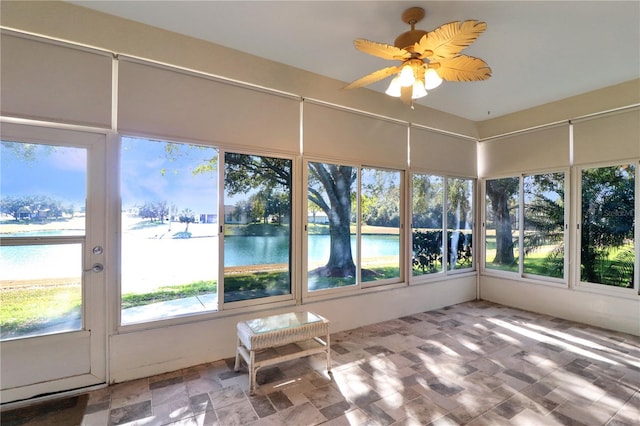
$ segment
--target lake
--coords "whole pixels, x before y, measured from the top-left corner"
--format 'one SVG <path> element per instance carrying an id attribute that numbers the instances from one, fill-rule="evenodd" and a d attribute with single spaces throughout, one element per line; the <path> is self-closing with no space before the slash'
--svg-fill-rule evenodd
<path id="1" fill-rule="evenodd" d="M 193 279 L 203 275 L 211 276 L 217 270 L 218 260 L 217 255 L 218 237 L 202 237 L 187 239 L 170 239 L 137 238 L 126 234 L 123 237 L 123 255 L 122 266 L 123 276 L 127 276 L 129 281 L 148 281 L 152 276 L 163 277 L 162 281 Z M 80 248 L 78 244 L 68 245 L 6 246 L 0 247 L 0 280 L 77 276 L 79 268 Z M 224 264 L 228 267 L 252 265 L 289 263 L 289 242 L 287 236 L 227 236 L 224 240 Z M 399 235 L 362 235 L 362 258 L 399 256 Z M 309 265 L 326 263 L 329 257 L 330 239 L 329 235 L 310 235 L 308 239 Z M 352 236 L 351 240 L 354 257 L 356 256 L 356 237 Z M 39 268 L 33 268 L 32 259 L 38 259 Z"/>

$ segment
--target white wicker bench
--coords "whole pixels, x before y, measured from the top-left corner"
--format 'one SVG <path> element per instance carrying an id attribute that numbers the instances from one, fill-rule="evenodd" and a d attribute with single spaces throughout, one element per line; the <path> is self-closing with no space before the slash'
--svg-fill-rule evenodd
<path id="1" fill-rule="evenodd" d="M 254 393 L 256 385 L 256 373 L 259 368 L 310 355 L 325 352 L 327 361 L 327 371 L 330 372 L 331 368 L 329 330 L 329 321 L 321 316 L 311 312 L 293 312 L 245 321 L 237 323 L 237 346 L 235 362 L 235 371 L 239 371 L 241 358 L 248 364 L 250 383 L 250 394 Z M 288 351 L 278 352 L 276 348 L 294 343 L 297 344 L 295 351 Z"/>

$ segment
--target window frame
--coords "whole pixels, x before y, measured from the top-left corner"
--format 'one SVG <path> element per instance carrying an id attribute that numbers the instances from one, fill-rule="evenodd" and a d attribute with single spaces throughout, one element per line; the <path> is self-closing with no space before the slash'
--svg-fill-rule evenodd
<path id="1" fill-rule="evenodd" d="M 640 296 L 640 283 L 638 282 L 640 275 L 640 225 L 637 219 L 640 211 L 640 159 L 631 159 L 627 160 L 623 160 L 580 164 L 574 168 L 573 184 L 576 189 L 575 194 L 574 225 L 574 232 L 575 248 L 572 259 L 574 264 L 573 273 L 575 277 L 574 284 L 574 288 L 579 291 L 594 293 L 611 296 L 626 298 L 634 298 Z M 581 280 L 581 259 L 582 227 L 582 170 L 611 167 L 618 167 L 625 164 L 635 164 L 635 170 L 634 199 L 635 217 L 633 230 L 634 234 L 634 274 L 633 278 L 634 286 L 631 288 L 624 288 L 606 284 L 586 282 Z"/>
<path id="2" fill-rule="evenodd" d="M 119 272 L 121 263 L 122 202 L 120 181 L 122 164 L 121 159 L 122 138 L 134 138 L 181 144 L 199 145 L 218 149 L 218 221 L 218 262 L 217 291 L 218 309 L 214 310 L 182 314 L 171 317 L 154 319 L 149 321 L 121 324 L 121 283 L 120 272 L 114 279 L 116 283 L 113 295 L 113 316 L 115 320 L 114 331 L 119 334 L 167 327 L 226 317 L 240 313 L 259 312 L 267 307 L 271 309 L 293 307 L 300 298 L 300 292 L 296 284 L 299 280 L 300 272 L 300 262 L 297 255 L 301 242 L 295 230 L 300 229 L 299 208 L 300 178 L 300 157 L 291 153 L 271 150 L 248 149 L 211 141 L 193 140 L 186 138 L 177 139 L 173 137 L 143 134 L 137 132 L 117 133 L 107 154 L 109 163 L 114 165 L 113 169 L 117 171 L 117 179 L 112 183 L 117 189 L 117 198 L 114 211 L 116 227 L 114 242 L 116 248 L 115 261 Z M 224 230 L 219 218 L 224 218 L 224 166 L 224 156 L 226 152 L 291 160 L 292 164 L 291 199 L 291 256 L 289 269 L 291 285 L 291 292 L 286 295 L 272 296 L 263 298 L 243 300 L 234 302 L 224 302 L 224 266 L 223 262 Z"/>
<path id="3" fill-rule="evenodd" d="M 301 274 L 301 284 L 302 300 L 321 300 L 334 297 L 338 295 L 355 295 L 369 292 L 406 286 L 407 282 L 405 265 L 407 257 L 405 252 L 406 240 L 405 232 L 406 214 L 406 170 L 387 166 L 373 166 L 368 164 L 309 156 L 305 156 L 302 165 L 303 185 L 301 189 L 302 219 L 300 235 L 302 239 Z M 351 214 L 357 218 L 356 227 L 357 252 L 353 257 L 356 264 L 356 280 L 355 284 L 342 287 L 333 287 L 309 291 L 308 276 L 309 269 L 308 260 L 308 236 L 308 216 L 309 216 L 307 191 L 309 179 L 309 163 L 319 163 L 353 167 L 357 169 L 356 186 L 356 211 Z M 362 260 L 361 219 L 361 200 L 362 168 L 396 172 L 400 173 L 400 206 L 399 247 L 399 277 L 375 281 L 362 282 L 361 278 Z"/>
<path id="4" fill-rule="evenodd" d="M 421 169 L 412 169 L 408 180 L 407 203 L 407 213 L 409 226 L 407 226 L 407 275 L 411 285 L 422 284 L 440 281 L 449 278 L 473 274 L 477 274 L 477 269 L 478 255 L 479 251 L 477 247 L 478 235 L 477 229 L 478 201 L 478 178 L 474 177 L 455 174 L 451 174 Z M 443 243 L 441 249 L 444 257 L 451 247 L 447 236 L 449 231 L 448 216 L 449 192 L 449 179 L 460 179 L 467 180 L 472 182 L 472 212 L 473 224 L 471 232 L 472 238 L 472 262 L 470 267 L 466 268 L 450 270 L 446 266 L 447 262 L 443 262 L 442 268 L 439 272 L 417 275 L 413 275 L 413 265 L 411 260 L 413 256 L 413 176 L 415 174 L 442 177 L 443 183 L 442 239 Z"/>
<path id="5" fill-rule="evenodd" d="M 298 299 L 297 277 L 299 268 L 296 253 L 300 252 L 295 230 L 299 228 L 298 198 L 297 179 L 299 158 L 291 154 L 279 153 L 274 151 L 238 149 L 234 147 L 219 147 L 219 161 L 221 165 L 219 169 L 219 210 L 218 217 L 223 219 L 219 224 L 220 236 L 219 240 L 218 261 L 220 266 L 218 274 L 218 311 L 257 307 L 274 304 L 290 304 Z M 290 293 L 286 294 L 253 299 L 246 299 L 230 302 L 224 302 L 224 295 L 224 218 L 225 196 L 224 181 L 225 177 L 224 172 L 225 153 L 283 159 L 291 161 L 291 192 L 290 245 L 289 274 L 290 286 Z"/>
<path id="6" fill-rule="evenodd" d="M 406 245 L 403 230 L 405 226 L 405 192 L 407 187 L 404 170 L 400 170 L 386 167 L 380 167 L 364 165 L 360 165 L 358 169 L 357 216 L 358 220 L 357 225 L 358 255 L 358 261 L 357 265 L 358 277 L 362 288 L 370 288 L 406 282 L 405 278 L 404 265 L 406 261 L 405 250 L 402 248 Z M 366 281 L 362 281 L 362 236 L 361 227 L 363 223 L 362 218 L 361 204 L 362 186 L 362 170 L 365 168 L 380 171 L 398 172 L 400 177 L 399 187 L 400 199 L 398 200 L 399 208 L 399 215 L 398 238 L 399 276 L 380 280 Z"/>
<path id="7" fill-rule="evenodd" d="M 480 199 L 482 208 L 480 217 L 481 229 L 480 268 L 480 274 L 487 276 L 492 276 L 526 282 L 564 288 L 569 288 L 571 274 L 570 263 L 572 254 L 570 234 L 571 208 L 570 200 L 574 199 L 571 192 L 571 171 L 569 167 L 559 167 L 509 174 L 502 174 L 483 177 L 481 183 Z M 564 248 L 564 263 L 563 278 L 558 278 L 527 273 L 524 272 L 524 230 L 525 222 L 524 177 L 550 173 L 564 173 L 564 230 L 563 234 Z M 486 239 L 487 203 L 486 182 L 489 180 L 502 179 L 504 178 L 518 178 L 518 241 L 518 270 L 513 272 L 494 269 L 487 267 Z"/>

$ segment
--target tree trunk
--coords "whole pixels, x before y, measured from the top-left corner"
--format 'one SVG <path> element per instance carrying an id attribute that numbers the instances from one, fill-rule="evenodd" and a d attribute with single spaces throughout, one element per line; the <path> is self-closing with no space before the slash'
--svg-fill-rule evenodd
<path id="1" fill-rule="evenodd" d="M 497 181 L 487 181 L 487 195 L 490 199 L 495 222 L 496 240 L 496 253 L 492 263 L 499 265 L 512 265 L 515 260 L 511 218 L 509 212 L 509 208 L 508 201 L 510 196 L 514 194 L 517 189 L 517 181 L 511 182 L 504 180 L 503 182 Z"/>
<path id="2" fill-rule="evenodd" d="M 356 269 L 353 259 L 351 247 L 350 226 L 349 222 L 343 223 L 341 220 L 340 223 L 334 223 L 330 221 L 330 256 L 328 262 L 325 266 L 327 275 L 335 277 L 355 277 Z"/>
<path id="3" fill-rule="evenodd" d="M 327 215 L 329 221 L 330 249 L 329 259 L 326 265 L 316 271 L 319 275 L 335 277 L 355 277 L 356 269 L 351 248 L 350 226 L 351 212 L 351 186 L 356 176 L 353 167 L 328 165 L 315 165 L 318 178 L 322 183 L 330 204 L 325 204 L 322 199 L 318 198 L 318 205 Z"/>
<path id="4" fill-rule="evenodd" d="M 506 200 L 496 207 L 500 209 L 500 216 L 494 211 L 496 222 L 496 255 L 492 263 L 502 265 L 509 265 L 513 264 L 515 260 L 513 239 L 511 221 L 507 205 Z"/>

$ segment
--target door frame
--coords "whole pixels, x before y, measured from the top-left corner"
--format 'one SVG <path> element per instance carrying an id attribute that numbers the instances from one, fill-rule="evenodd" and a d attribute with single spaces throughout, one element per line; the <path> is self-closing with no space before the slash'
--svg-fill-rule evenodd
<path id="1" fill-rule="evenodd" d="M 0 398 L 2 404 L 52 395 L 106 384 L 108 376 L 108 347 L 107 328 L 109 296 L 107 281 L 112 243 L 106 239 L 111 233 L 108 226 L 109 206 L 107 199 L 107 145 L 113 138 L 109 130 L 80 126 L 72 126 L 18 119 L 1 119 L 3 140 L 85 148 L 87 153 L 86 214 L 85 233 L 82 257 L 82 325 L 81 330 L 48 335 L 22 338 L 0 342 L 2 376 L 10 382 L 5 390 L 3 380 Z M 105 266 L 101 272 L 92 271 L 92 266 L 99 263 Z M 92 248 L 98 246 L 103 248 L 102 253 L 93 253 Z"/>

